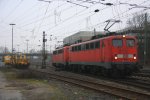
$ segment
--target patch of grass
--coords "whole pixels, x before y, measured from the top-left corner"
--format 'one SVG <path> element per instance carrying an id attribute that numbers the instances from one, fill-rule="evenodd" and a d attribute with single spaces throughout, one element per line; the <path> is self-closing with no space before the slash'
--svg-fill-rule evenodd
<path id="1" fill-rule="evenodd" d="M 17 78 L 17 74 L 13 72 L 9 71 L 7 71 L 4 73 L 6 77 L 8 80 L 12 80 Z"/>
<path id="2" fill-rule="evenodd" d="M 72 97 L 67 97 L 70 95 L 66 95 L 65 91 L 62 91 L 59 86 L 52 81 L 52 83 L 47 80 L 43 79 L 40 79 L 32 77 L 24 77 L 25 74 L 29 74 L 24 72 L 23 73 L 22 75 L 22 72 L 21 71 L 17 72 L 11 69 L 5 69 L 1 71 L 5 74 L 5 75 L 7 79 L 11 82 L 10 87 L 15 87 L 19 89 L 23 95 L 26 95 L 24 96 L 30 99 L 28 100 L 70 100 L 71 98 Z M 72 95 L 74 99 L 78 97 L 78 95 L 83 96 L 85 96 L 89 94 L 85 94 L 79 91 L 77 91 L 77 94 Z M 23 77 L 21 76 L 23 75 Z"/>
<path id="3" fill-rule="evenodd" d="M 68 100 L 67 98 L 61 90 L 60 92 L 60 89 L 56 86 L 58 85 L 50 85 L 50 82 L 49 84 L 48 80 L 39 79 L 35 78 L 31 77 L 33 78 L 23 77 L 25 76 L 25 72 L 17 72 L 11 69 L 4 69 L 2 72 L 5 74 L 6 78 L 12 82 L 11 86 L 16 87 L 24 94 L 28 97 L 31 98 L 33 98 L 33 100 Z M 27 72 L 26 74 L 28 74 Z"/>
<path id="4" fill-rule="evenodd" d="M 12 70 L 12 68 L 0 68 L 0 71 L 3 72 L 7 72 Z"/>

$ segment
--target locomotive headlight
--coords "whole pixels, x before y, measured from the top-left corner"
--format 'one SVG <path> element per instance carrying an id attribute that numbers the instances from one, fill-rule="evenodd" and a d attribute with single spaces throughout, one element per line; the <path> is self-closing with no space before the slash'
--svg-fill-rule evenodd
<path id="1" fill-rule="evenodd" d="M 135 53 L 133 58 L 136 59 L 137 59 L 136 56 L 136 55 Z"/>
<path id="2" fill-rule="evenodd" d="M 116 55 L 115 58 L 116 59 L 117 59 Z"/>
<path id="3" fill-rule="evenodd" d="M 136 59 L 136 57 L 133 58 Z"/>
<path id="4" fill-rule="evenodd" d="M 123 35 L 123 39 L 124 38 L 127 36 Z"/>

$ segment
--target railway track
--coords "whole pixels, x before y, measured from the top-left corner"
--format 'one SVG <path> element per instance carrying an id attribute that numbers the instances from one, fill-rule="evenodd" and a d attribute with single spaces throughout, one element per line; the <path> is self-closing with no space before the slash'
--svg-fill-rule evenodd
<path id="1" fill-rule="evenodd" d="M 141 72 L 140 73 L 136 73 L 132 75 L 134 76 L 145 77 L 150 78 L 150 71 L 149 73 Z"/>
<path id="2" fill-rule="evenodd" d="M 77 77 L 67 76 L 60 73 L 59 74 L 54 72 L 48 72 L 45 70 L 37 70 L 31 69 L 32 72 L 37 75 L 47 78 L 51 78 L 66 82 L 81 86 L 87 88 L 102 92 L 113 95 L 123 98 L 127 99 L 142 100 L 149 100 L 150 96 L 150 93 L 146 91 L 138 89 L 132 88 L 130 88 L 124 85 L 120 85 L 116 83 L 106 82 L 106 80 L 104 81 L 100 81 L 100 79 L 90 78 L 86 76 L 81 77 Z"/>
<path id="3" fill-rule="evenodd" d="M 144 89 L 145 90 L 150 91 L 150 82 L 145 81 L 141 80 L 137 80 L 133 78 L 127 78 L 129 79 L 119 80 L 112 80 L 112 81 L 122 84 L 135 87 L 136 88 Z"/>
<path id="4" fill-rule="evenodd" d="M 150 74 L 146 73 L 142 73 L 144 72 L 140 73 L 142 72 L 138 73 L 137 73 L 132 76 L 127 78 L 127 81 L 119 81 L 125 84 L 131 85 L 137 87 L 150 91 Z"/>
<path id="5" fill-rule="evenodd" d="M 150 73 L 150 69 L 149 68 L 147 69 L 142 69 L 141 72 L 144 73 Z"/>
<path id="6" fill-rule="evenodd" d="M 107 81 L 116 82 L 120 84 L 131 86 L 132 86 L 136 88 L 144 89 L 145 90 L 150 91 L 150 75 L 149 77 L 150 74 L 144 73 L 139 72 L 141 73 L 136 73 L 132 76 L 128 77 L 124 79 L 114 79 L 101 76 L 99 76 L 88 74 L 82 74 L 84 75 L 96 78 L 106 80 Z"/>

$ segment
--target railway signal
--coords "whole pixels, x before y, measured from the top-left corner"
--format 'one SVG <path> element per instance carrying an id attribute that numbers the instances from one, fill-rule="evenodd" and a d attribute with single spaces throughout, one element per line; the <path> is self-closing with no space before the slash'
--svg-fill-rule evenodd
<path id="1" fill-rule="evenodd" d="M 43 42 L 42 55 L 42 69 L 46 68 L 46 58 L 47 58 L 45 50 L 45 43 L 47 40 L 46 38 L 45 40 L 46 33 L 45 35 L 45 31 L 43 31 Z"/>

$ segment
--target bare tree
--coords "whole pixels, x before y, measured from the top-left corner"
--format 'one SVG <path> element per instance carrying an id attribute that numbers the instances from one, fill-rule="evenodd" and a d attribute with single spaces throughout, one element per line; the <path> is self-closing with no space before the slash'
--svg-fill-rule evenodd
<path id="1" fill-rule="evenodd" d="M 144 28 L 145 14 L 143 13 L 141 14 L 135 13 L 132 18 L 128 19 L 127 22 L 127 27 L 137 29 L 138 28 L 139 29 L 143 29 Z"/>

